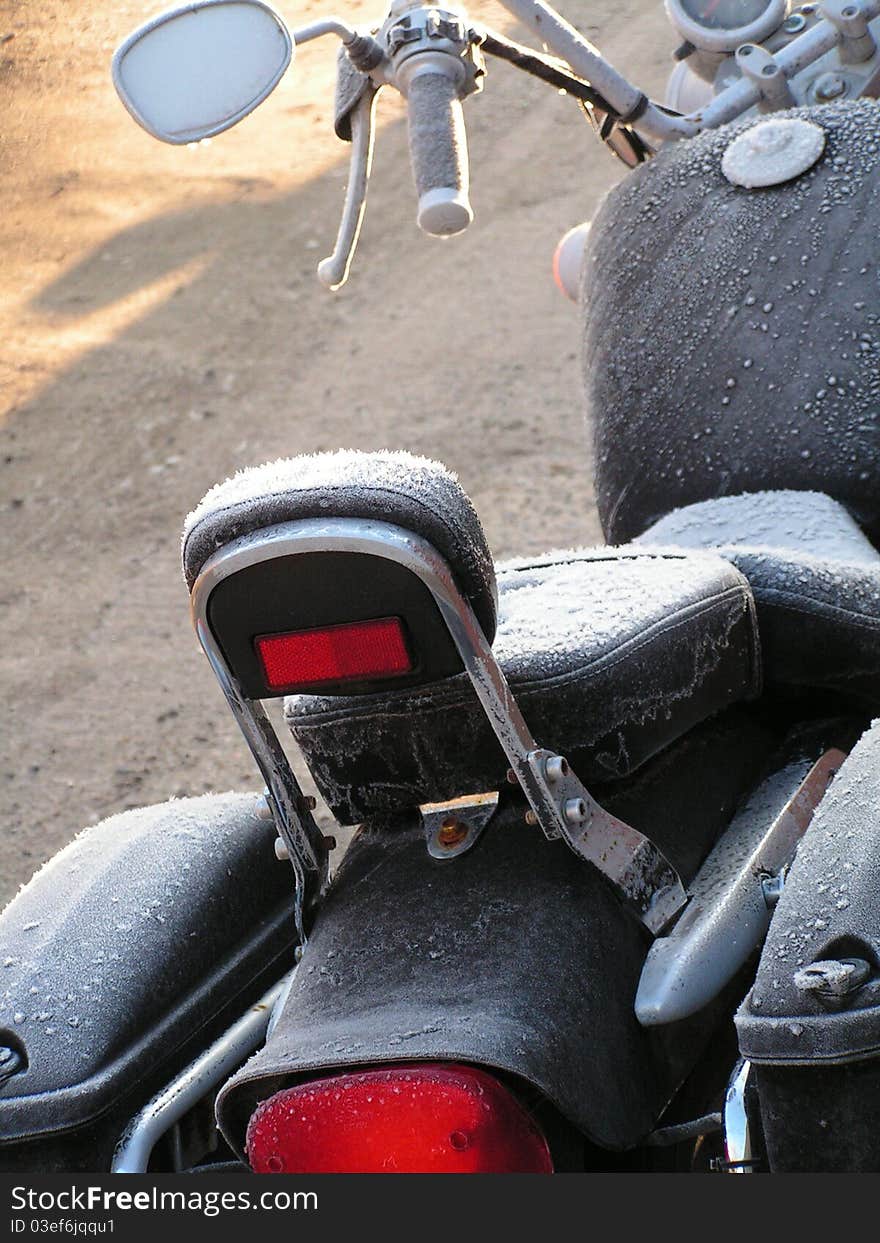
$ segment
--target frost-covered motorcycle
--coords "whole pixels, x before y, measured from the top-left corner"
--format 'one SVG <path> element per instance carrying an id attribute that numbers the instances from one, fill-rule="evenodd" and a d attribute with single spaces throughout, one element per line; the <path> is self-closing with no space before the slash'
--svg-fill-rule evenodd
<path id="1" fill-rule="evenodd" d="M 559 282 L 580 301 L 600 515 L 608 544 L 494 565 L 474 507 L 447 469 L 406 453 L 323 453 L 245 470 L 210 491 L 185 522 L 182 559 L 196 633 L 263 778 L 265 792 L 184 799 L 119 815 L 86 831 L 46 866 L 0 916 L 0 1163 L 16 1170 L 497 1171 L 717 1169 L 722 1171 L 880 1169 L 880 965 L 879 726 L 870 723 L 880 701 L 880 308 L 877 234 L 880 0 L 836 0 L 790 8 L 781 0 L 666 0 L 681 41 L 665 104 L 649 101 L 543 0 L 504 0 L 541 49 L 479 26 L 462 11 L 396 1 L 375 28 L 357 30 L 334 17 L 293 32 L 260 0 L 206 0 L 158 18 L 127 39 L 114 58 L 114 82 L 132 116 L 160 140 L 187 144 L 223 131 L 254 109 L 286 73 L 294 47 L 326 34 L 340 39 L 335 132 L 351 145 L 351 169 L 337 244 L 318 275 L 333 290 L 347 280 L 367 197 L 376 94 L 387 87 L 405 96 L 420 227 L 437 237 L 456 235 L 471 221 L 463 102 L 483 86 L 488 61 L 499 58 L 571 97 L 631 172 L 557 252 Z M 284 718 L 333 817 L 358 831 L 331 881 L 329 837 L 296 779 L 266 700 L 283 700 Z"/>

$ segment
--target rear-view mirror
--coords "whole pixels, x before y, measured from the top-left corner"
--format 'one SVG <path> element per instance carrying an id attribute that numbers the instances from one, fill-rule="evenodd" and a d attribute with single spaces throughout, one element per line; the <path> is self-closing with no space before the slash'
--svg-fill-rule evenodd
<path id="1" fill-rule="evenodd" d="M 113 60 L 113 81 L 125 106 L 138 123 L 159 140 L 181 145 L 209 137 L 234 125 L 259 105 L 274 89 L 291 61 L 294 44 L 281 18 L 261 0 L 205 0 L 164 14 L 136 30 L 118 49 Z"/>

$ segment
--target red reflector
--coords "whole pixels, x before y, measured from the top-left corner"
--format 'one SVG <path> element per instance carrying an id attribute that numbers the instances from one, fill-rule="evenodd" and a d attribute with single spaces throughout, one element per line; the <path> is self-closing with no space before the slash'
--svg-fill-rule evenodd
<path id="1" fill-rule="evenodd" d="M 286 1089 L 260 1104 L 248 1126 L 247 1153 L 252 1168 L 258 1173 L 553 1173 L 553 1166 L 546 1140 L 523 1108 L 505 1088 L 486 1072 L 460 1065 L 413 1064 L 344 1074 Z"/>
<path id="2" fill-rule="evenodd" d="M 413 666 L 406 646 L 402 624 L 396 617 L 258 637 L 255 641 L 269 689 L 278 690 L 310 685 L 399 675 L 411 671 Z"/>

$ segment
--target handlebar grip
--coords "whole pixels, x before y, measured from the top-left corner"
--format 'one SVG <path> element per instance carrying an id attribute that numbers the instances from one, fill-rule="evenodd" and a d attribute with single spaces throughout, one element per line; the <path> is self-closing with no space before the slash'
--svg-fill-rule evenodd
<path id="1" fill-rule="evenodd" d="M 427 71 L 416 74 L 411 80 L 407 94 L 410 155 L 419 201 L 417 219 L 419 227 L 430 235 L 442 237 L 460 233 L 472 222 L 473 214 L 468 200 L 469 176 L 466 136 L 462 108 L 454 82 L 442 72 Z"/>

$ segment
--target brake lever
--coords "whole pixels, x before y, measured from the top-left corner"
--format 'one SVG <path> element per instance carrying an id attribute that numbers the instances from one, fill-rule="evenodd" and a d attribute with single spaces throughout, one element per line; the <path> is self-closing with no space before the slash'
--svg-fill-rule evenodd
<path id="1" fill-rule="evenodd" d="M 374 114 L 376 97 L 380 88 L 369 82 L 350 115 L 352 149 L 349 176 L 342 216 L 333 253 L 319 263 L 317 271 L 320 282 L 330 290 L 337 290 L 346 282 L 357 243 L 365 209 L 367 188 L 371 169 L 374 141 Z"/>

